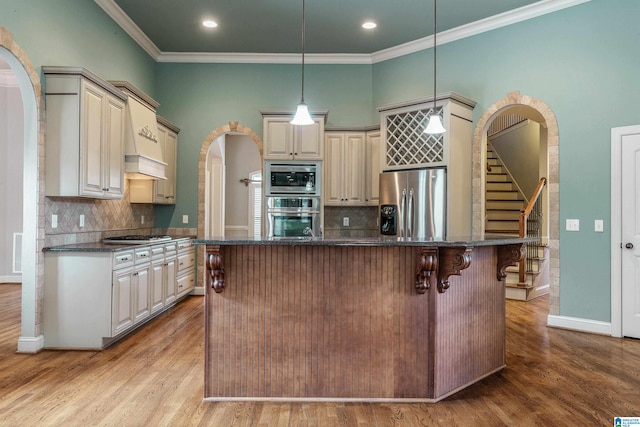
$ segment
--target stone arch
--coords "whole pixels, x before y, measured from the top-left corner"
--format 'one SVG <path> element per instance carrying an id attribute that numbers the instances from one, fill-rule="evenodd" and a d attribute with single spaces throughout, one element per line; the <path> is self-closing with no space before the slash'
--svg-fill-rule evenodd
<path id="1" fill-rule="evenodd" d="M 549 314 L 554 315 L 559 314 L 559 201 L 559 130 L 555 115 L 549 106 L 538 99 L 520 94 L 520 92 L 516 91 L 508 94 L 503 98 L 492 105 L 486 110 L 478 121 L 473 136 L 473 155 L 472 210 L 473 214 L 472 227 L 474 235 L 481 234 L 484 230 L 484 179 L 486 158 L 487 130 L 492 121 L 506 109 L 524 106 L 534 110 L 536 114 L 536 121 L 540 122 L 547 130 L 547 147 L 548 165 L 547 188 L 549 200 L 549 226 L 550 286 L 550 299 Z"/>
<path id="2" fill-rule="evenodd" d="M 263 158 L 263 143 L 262 138 L 255 133 L 251 128 L 241 125 L 236 121 L 232 121 L 225 125 L 217 128 L 207 135 L 201 147 L 198 165 L 198 221 L 197 236 L 201 238 L 204 237 L 205 205 L 205 191 L 206 185 L 205 181 L 206 173 L 206 163 L 207 155 L 210 146 L 213 141 L 220 136 L 226 134 L 243 134 L 251 138 L 255 143 L 258 149 L 261 159 Z"/>
<path id="3" fill-rule="evenodd" d="M 18 352 L 36 352 L 44 347 L 42 302 L 44 278 L 44 257 L 42 250 L 44 243 L 44 202 L 45 204 L 44 191 L 39 182 L 44 175 L 44 149 L 45 145 L 44 124 L 44 105 L 40 78 L 31 61 L 6 28 L 0 26 L 0 54 L 10 65 L 18 80 L 23 102 L 25 116 L 24 143 L 24 192 L 23 225 L 22 297 L 21 334 L 18 343 Z"/>

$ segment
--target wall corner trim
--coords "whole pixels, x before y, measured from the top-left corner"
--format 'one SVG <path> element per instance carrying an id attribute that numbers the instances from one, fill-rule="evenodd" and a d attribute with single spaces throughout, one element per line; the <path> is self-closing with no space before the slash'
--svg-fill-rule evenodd
<path id="1" fill-rule="evenodd" d="M 45 336 L 41 335 L 36 337 L 20 337 L 18 341 L 18 348 L 17 353 L 36 353 L 44 348 L 44 337 Z"/>

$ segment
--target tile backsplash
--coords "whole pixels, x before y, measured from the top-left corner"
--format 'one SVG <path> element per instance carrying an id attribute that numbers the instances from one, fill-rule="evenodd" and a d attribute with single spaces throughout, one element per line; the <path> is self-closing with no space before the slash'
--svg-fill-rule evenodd
<path id="1" fill-rule="evenodd" d="M 45 247 L 69 244 L 95 242 L 100 241 L 106 237 L 130 234 L 156 234 L 165 233 L 178 236 L 189 235 L 195 235 L 195 229 L 171 229 L 167 230 L 154 228 L 155 219 L 154 214 L 154 208 L 152 204 L 129 204 L 129 187 L 127 179 L 125 186 L 125 193 L 123 198 L 119 200 L 103 200 L 86 198 L 46 197 L 45 202 Z M 57 215 L 57 228 L 52 228 L 52 215 Z M 80 215 L 84 215 L 84 226 L 80 227 Z M 141 221 L 144 215 L 144 223 Z"/>
<path id="2" fill-rule="evenodd" d="M 378 236 L 377 216 L 378 206 L 352 207 L 342 207 L 326 206 L 324 209 L 324 236 L 329 238 L 334 237 L 374 237 Z M 349 218 L 349 226 L 343 226 L 343 220 L 346 216 Z"/>

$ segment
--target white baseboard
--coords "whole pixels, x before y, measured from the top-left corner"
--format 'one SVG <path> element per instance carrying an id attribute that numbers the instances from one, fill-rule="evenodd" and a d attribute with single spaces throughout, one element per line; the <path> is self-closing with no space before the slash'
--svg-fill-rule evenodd
<path id="1" fill-rule="evenodd" d="M 20 337 L 18 343 L 18 348 L 17 353 L 36 353 L 44 348 L 44 337 L 45 336 L 41 335 L 37 337 Z"/>
<path id="2" fill-rule="evenodd" d="M 21 283 L 22 281 L 22 276 L 20 275 L 8 275 L 6 276 L 0 276 L 0 283 Z"/>
<path id="3" fill-rule="evenodd" d="M 548 315 L 547 322 L 548 326 L 579 331 L 584 332 L 607 335 L 612 335 L 612 327 L 610 322 L 605 322 L 586 319 L 555 315 Z"/>
<path id="4" fill-rule="evenodd" d="M 191 293 L 191 295 L 205 295 L 205 291 L 204 287 L 200 287 L 196 286 Z"/>

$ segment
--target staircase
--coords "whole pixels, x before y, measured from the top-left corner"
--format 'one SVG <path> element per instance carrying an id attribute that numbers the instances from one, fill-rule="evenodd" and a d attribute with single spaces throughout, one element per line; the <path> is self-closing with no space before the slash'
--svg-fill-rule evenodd
<path id="1" fill-rule="evenodd" d="M 487 167 L 485 187 L 485 205 L 486 209 L 485 220 L 485 232 L 488 234 L 497 234 L 517 236 L 519 232 L 519 219 L 520 213 L 525 207 L 525 201 L 521 194 L 513 182 L 512 178 L 507 172 L 501 161 L 492 149 L 488 147 L 487 152 Z"/>
<path id="2" fill-rule="evenodd" d="M 487 166 L 485 186 L 485 233 L 489 234 L 509 236 L 519 236 L 519 228 L 520 214 L 526 207 L 526 201 L 501 161 L 492 149 L 487 147 Z M 519 278 L 519 265 L 506 268 L 507 276 L 505 280 L 507 298 L 526 301 L 549 293 L 549 264 L 548 247 L 540 245 L 537 249 L 537 254 L 529 254 L 526 263 L 524 284 Z"/>

